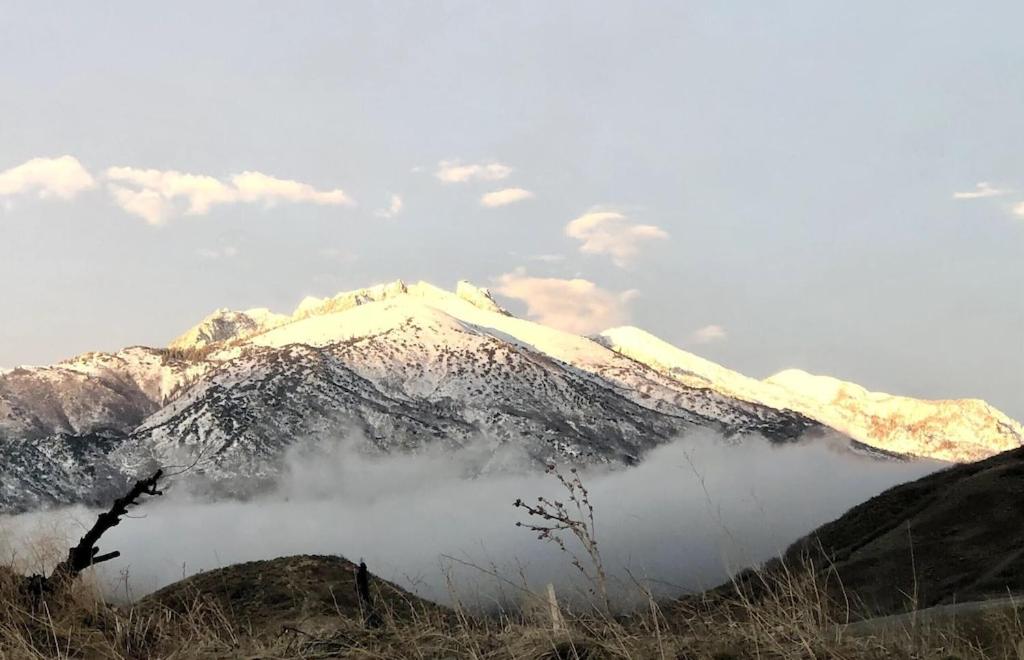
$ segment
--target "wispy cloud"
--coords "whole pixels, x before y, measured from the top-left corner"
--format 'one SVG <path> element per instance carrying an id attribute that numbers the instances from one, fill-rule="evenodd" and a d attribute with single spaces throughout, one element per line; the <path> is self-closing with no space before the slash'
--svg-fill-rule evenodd
<path id="1" fill-rule="evenodd" d="M 199 175 L 170 170 L 143 169 L 128 167 L 107 168 L 108 187 L 115 202 L 125 211 L 142 218 L 149 224 L 158 225 L 182 213 L 189 215 L 205 215 L 216 204 L 261 203 L 269 207 L 281 202 L 306 203 L 321 205 L 354 205 L 353 201 L 340 189 L 320 191 L 308 184 L 251 171 L 235 175 L 227 182 L 208 175 Z"/>
<path id="2" fill-rule="evenodd" d="M 95 187 L 95 180 L 76 158 L 68 155 L 55 158 L 33 158 L 23 163 L 0 172 L 0 196 L 36 193 L 40 198 L 57 197 L 64 199 L 71 199 L 81 192 Z"/>
<path id="3" fill-rule="evenodd" d="M 691 335 L 691 341 L 700 344 L 705 344 L 725 340 L 727 337 L 727 332 L 722 326 L 713 324 L 705 326 L 694 331 Z"/>
<path id="4" fill-rule="evenodd" d="M 1014 214 L 1020 217 L 1024 217 L 1024 201 L 1015 205 L 1013 209 Z"/>
<path id="5" fill-rule="evenodd" d="M 388 219 L 396 217 L 403 209 L 404 205 L 402 197 L 394 193 L 391 197 L 390 202 L 387 208 L 377 209 L 374 213 L 375 216 Z"/>
<path id="6" fill-rule="evenodd" d="M 328 259 L 343 262 L 351 262 L 358 259 L 358 255 L 348 249 L 334 248 L 329 247 L 318 250 L 318 254 L 326 259 Z"/>
<path id="7" fill-rule="evenodd" d="M 952 198 L 959 200 L 966 200 L 1001 196 L 1009 193 L 1010 191 L 1003 189 L 996 188 L 988 182 L 978 182 L 973 191 L 953 192 Z"/>
<path id="8" fill-rule="evenodd" d="M 524 188 L 508 188 L 487 193 L 482 196 L 480 202 L 482 206 L 489 207 L 499 207 L 530 199 L 534 198 L 535 194 Z"/>
<path id="9" fill-rule="evenodd" d="M 643 243 L 654 240 L 663 240 L 668 238 L 668 233 L 656 225 L 636 224 L 623 214 L 616 211 L 594 209 L 568 223 L 565 228 L 565 235 L 581 241 L 580 251 L 584 253 L 609 255 L 614 263 L 621 268 L 627 266 L 639 252 Z"/>
<path id="10" fill-rule="evenodd" d="M 545 263 L 559 263 L 565 260 L 566 256 L 562 254 L 551 253 L 549 254 L 526 255 L 525 260 Z"/>
<path id="11" fill-rule="evenodd" d="M 209 248 L 204 248 L 197 250 L 197 254 L 202 257 L 209 259 L 213 259 L 232 258 L 238 255 L 238 249 L 232 246 L 225 246 L 227 247 L 213 249 Z"/>
<path id="12" fill-rule="evenodd" d="M 468 164 L 463 164 L 458 161 L 441 161 L 434 175 L 444 183 L 463 183 L 473 181 L 495 181 L 507 178 L 513 171 L 511 167 L 497 162 Z"/>
<path id="13" fill-rule="evenodd" d="M 280 201 L 298 203 L 310 203 L 320 205 L 336 205 L 351 206 L 355 203 L 341 188 L 322 192 L 308 184 L 286 179 L 282 179 L 254 171 L 247 171 L 232 177 L 232 182 L 237 190 L 240 200 L 246 202 L 261 202 L 270 206 Z"/>
<path id="14" fill-rule="evenodd" d="M 627 323 L 629 318 L 628 303 L 636 294 L 635 290 L 618 293 L 602 289 L 593 282 L 583 279 L 568 279 L 531 277 L 521 268 L 497 278 L 496 291 L 505 296 L 526 302 L 528 316 L 546 325 L 577 334 L 588 334 Z"/>

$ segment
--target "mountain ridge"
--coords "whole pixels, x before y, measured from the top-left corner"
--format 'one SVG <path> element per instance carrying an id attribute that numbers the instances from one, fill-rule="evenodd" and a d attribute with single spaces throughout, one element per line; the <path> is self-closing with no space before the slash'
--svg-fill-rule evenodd
<path id="1" fill-rule="evenodd" d="M 832 377 L 811 374 L 799 369 L 787 369 L 759 381 L 682 350 L 638 328 L 626 326 L 607 330 L 596 336 L 604 345 L 691 385 L 701 384 L 748 401 L 796 411 L 870 446 L 893 452 L 956 462 L 967 462 L 984 459 L 996 453 L 1024 445 L 1024 427 L 981 399 L 927 400 L 869 391 L 861 386 Z"/>

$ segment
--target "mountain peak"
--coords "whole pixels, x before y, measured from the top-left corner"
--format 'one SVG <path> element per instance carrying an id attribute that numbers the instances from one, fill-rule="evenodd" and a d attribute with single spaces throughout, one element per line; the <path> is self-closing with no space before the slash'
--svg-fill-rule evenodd
<path id="1" fill-rule="evenodd" d="M 171 342 L 168 347 L 175 349 L 199 349 L 218 343 L 252 336 L 283 324 L 289 320 L 287 316 L 273 313 L 268 308 L 255 308 L 243 311 L 234 311 L 222 307 L 210 314 L 198 324 Z"/>
<path id="2" fill-rule="evenodd" d="M 509 316 L 511 314 L 497 303 L 488 289 L 484 287 L 479 287 L 466 280 L 461 280 L 457 283 L 456 292 L 457 296 L 479 308 Z"/>
<path id="3" fill-rule="evenodd" d="M 399 279 L 391 282 L 339 293 L 332 297 L 321 299 L 313 297 L 306 297 L 291 315 L 292 320 L 299 320 L 313 316 L 318 316 L 345 311 L 362 304 L 396 297 L 408 292 L 408 287 L 403 280 Z"/>
<path id="4" fill-rule="evenodd" d="M 420 302 L 445 305 L 455 300 L 462 300 L 484 311 L 510 316 L 509 312 L 497 304 L 487 288 L 477 286 L 466 280 L 459 280 L 454 293 L 423 281 L 411 284 L 398 280 L 344 292 L 325 298 L 310 296 L 305 297 L 290 315 L 275 313 L 266 308 L 256 308 L 243 311 L 235 311 L 225 308 L 218 309 L 173 341 L 169 346 L 176 349 L 199 349 L 215 344 L 248 339 L 286 325 L 311 318 L 340 313 L 366 304 L 398 299 L 407 296 Z"/>

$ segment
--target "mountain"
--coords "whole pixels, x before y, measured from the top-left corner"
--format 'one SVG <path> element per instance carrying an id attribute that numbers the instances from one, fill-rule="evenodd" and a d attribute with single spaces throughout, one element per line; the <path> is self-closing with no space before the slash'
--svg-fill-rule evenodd
<path id="1" fill-rule="evenodd" d="M 977 408 L 977 424 L 936 415 L 930 433 L 935 442 L 907 448 L 904 418 L 858 436 L 857 416 L 776 383 L 752 380 L 684 352 L 633 328 L 619 328 L 588 339 L 511 316 L 485 290 L 461 281 L 453 293 L 425 283 L 409 284 L 399 281 L 324 298 L 307 298 L 289 315 L 258 309 L 237 312 L 218 310 L 164 348 L 129 347 L 115 354 L 89 353 L 50 367 L 16 369 L 0 376 L 0 510 L 19 510 L 74 501 L 99 502 L 120 489 L 129 477 L 159 464 L 189 466 L 213 492 L 241 496 L 274 480 L 289 450 L 345 437 L 360 439 L 377 451 L 415 451 L 429 443 L 458 449 L 467 445 L 519 449 L 534 463 L 565 460 L 631 465 L 657 444 L 705 430 L 736 439 L 755 432 L 777 442 L 838 430 L 855 438 L 854 448 L 929 456 L 933 450 L 963 447 L 970 458 L 1020 441 L 1019 426 L 1007 419 L 1003 435 L 989 433 L 982 414 L 997 415 L 991 408 Z M 961 436 L 942 435 L 943 422 Z"/>
<path id="2" fill-rule="evenodd" d="M 825 376 L 813 375 L 793 368 L 767 378 L 766 383 L 786 390 L 800 403 L 790 407 L 867 444 L 874 445 L 884 443 L 889 450 L 905 454 L 931 457 L 954 462 L 970 462 L 986 458 L 996 453 L 1017 448 L 1024 442 L 1024 427 L 987 403 L 976 399 L 942 400 L 923 400 L 869 391 L 858 385 Z"/>
<path id="3" fill-rule="evenodd" d="M 973 399 L 929 401 L 868 391 L 861 386 L 826 376 L 816 376 L 797 369 L 783 371 L 762 381 L 750 378 L 677 348 L 638 328 L 622 327 L 605 331 L 595 339 L 610 349 L 640 362 L 689 386 L 706 387 L 723 394 L 778 409 L 792 410 L 839 431 L 866 445 L 904 455 L 933 458 L 953 462 L 969 462 L 984 459 L 996 453 L 1024 445 L 1024 427 L 983 401 Z"/>
<path id="4" fill-rule="evenodd" d="M 414 451 L 428 441 L 455 448 L 482 441 L 494 448 L 513 443 L 538 463 L 564 459 L 630 464 L 656 445 L 703 427 L 734 435 L 757 432 L 779 440 L 790 440 L 819 425 L 799 415 L 688 387 L 583 338 L 509 316 L 482 290 L 463 284 L 453 294 L 424 283 L 409 285 L 400 282 L 344 294 L 326 300 L 304 301 L 288 321 L 256 336 L 240 325 L 241 335 L 225 338 L 203 360 L 217 366 L 182 395 L 142 422 L 112 457 L 128 469 L 140 469 L 151 461 L 187 463 L 203 456 L 205 473 L 231 492 L 273 479 L 288 443 L 350 435 L 361 436 L 383 451 Z"/>

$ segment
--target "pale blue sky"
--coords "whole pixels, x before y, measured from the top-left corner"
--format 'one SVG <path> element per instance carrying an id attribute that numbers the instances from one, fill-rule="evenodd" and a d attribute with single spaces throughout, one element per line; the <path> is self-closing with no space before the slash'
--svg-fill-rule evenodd
<path id="1" fill-rule="evenodd" d="M 50 362 L 87 350 L 164 343 L 214 308 L 264 306 L 287 312 L 306 294 L 325 295 L 399 277 L 450 286 L 461 277 L 492 287 L 532 278 L 587 279 L 611 314 L 754 377 L 792 366 L 856 381 L 870 388 L 928 397 L 981 397 L 1024 419 L 1023 217 L 1013 211 L 1024 199 L 1024 4 L 1017 2 L 668 2 L 660 3 L 302 2 L 51 3 L 1 1 L 0 15 L 0 174 L 35 158 L 72 155 L 96 182 L 70 199 L 40 199 L 33 188 L 0 196 L 0 365 Z M 108 189 L 110 166 L 183 172 L 214 177 L 230 188 L 232 176 L 250 170 L 346 194 L 356 205 L 296 201 L 219 203 L 198 215 L 172 214 L 157 227 L 117 206 Z M 501 180 L 442 183 L 435 175 L 440 160 L 511 166 Z M 565 226 L 595 208 L 621 214 L 589 254 Z M 479 204 L 484 192 L 522 187 L 535 197 L 492 209 Z M 1002 194 L 954 200 L 983 181 Z M 718 325 L 726 336 L 696 344 L 695 331 Z M 629 241 L 637 224 L 668 233 Z M 618 238 L 636 252 L 616 257 L 607 240 Z M 403 207 L 393 218 L 378 217 L 396 194 Z M 523 313 L 524 300 L 504 300 Z"/>

